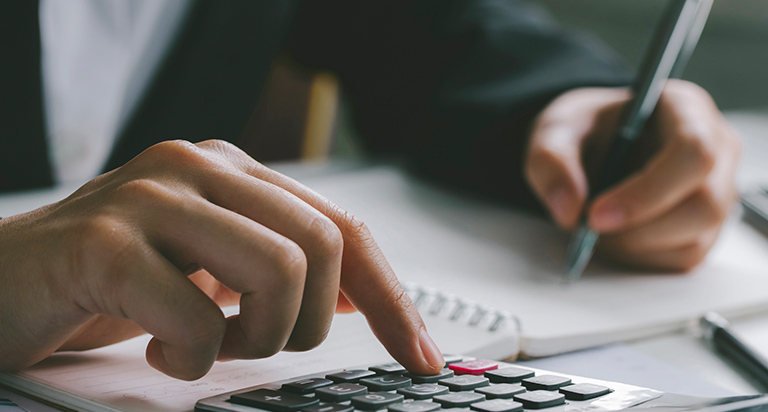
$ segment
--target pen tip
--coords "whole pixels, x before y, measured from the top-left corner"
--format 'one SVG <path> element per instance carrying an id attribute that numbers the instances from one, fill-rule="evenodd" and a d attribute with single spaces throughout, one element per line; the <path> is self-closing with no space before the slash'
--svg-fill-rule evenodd
<path id="1" fill-rule="evenodd" d="M 583 224 L 577 231 L 573 237 L 566 253 L 564 281 L 569 284 L 574 282 L 581 277 L 592 255 L 596 242 L 598 238 L 598 234 L 590 229 L 587 225 Z"/>

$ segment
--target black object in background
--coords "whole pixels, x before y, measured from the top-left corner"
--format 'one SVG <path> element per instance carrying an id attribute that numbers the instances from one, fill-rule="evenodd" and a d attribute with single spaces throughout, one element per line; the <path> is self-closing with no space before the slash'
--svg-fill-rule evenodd
<path id="1" fill-rule="evenodd" d="M 741 202 L 745 209 L 744 219 L 768 236 L 768 188 L 764 188 L 760 190 L 752 193 L 742 195 Z"/>

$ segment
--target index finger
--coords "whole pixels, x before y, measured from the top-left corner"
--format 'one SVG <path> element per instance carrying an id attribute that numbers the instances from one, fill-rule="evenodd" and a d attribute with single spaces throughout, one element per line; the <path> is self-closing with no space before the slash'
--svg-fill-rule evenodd
<path id="1" fill-rule="evenodd" d="M 364 223 L 320 195 L 292 179 L 263 166 L 242 152 L 237 151 L 239 167 L 250 175 L 281 187 L 310 205 L 332 220 L 341 231 L 344 243 L 342 258 L 341 288 L 347 298 L 366 318 L 373 332 L 394 358 L 410 371 L 420 374 L 436 374 L 445 364 L 441 353 L 427 332 L 424 322 L 408 296 Z"/>

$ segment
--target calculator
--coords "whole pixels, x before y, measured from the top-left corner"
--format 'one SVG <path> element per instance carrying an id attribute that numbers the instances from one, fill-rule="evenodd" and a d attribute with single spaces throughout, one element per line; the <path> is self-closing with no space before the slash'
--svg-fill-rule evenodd
<path id="1" fill-rule="evenodd" d="M 539 410 L 555 412 L 594 412 L 627 410 L 657 412 L 699 410 L 711 412 L 730 411 L 768 411 L 768 395 L 759 395 L 713 399 L 666 394 L 660 391 L 631 385 L 563 374 L 501 362 L 454 355 L 445 355 L 447 367 L 435 375 L 419 375 L 410 373 L 397 363 L 378 364 L 313 374 L 265 384 L 211 397 L 197 401 L 195 412 L 484 412 L 522 412 L 528 410 Z"/>

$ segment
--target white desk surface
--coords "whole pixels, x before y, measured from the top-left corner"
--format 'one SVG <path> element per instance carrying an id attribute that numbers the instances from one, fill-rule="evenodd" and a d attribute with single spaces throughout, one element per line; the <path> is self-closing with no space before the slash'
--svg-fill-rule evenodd
<path id="1" fill-rule="evenodd" d="M 684 374 L 686 373 L 713 384 L 735 394 L 755 393 L 756 389 L 742 376 L 716 355 L 697 337 L 690 333 L 681 332 L 658 336 L 628 343 L 628 348 L 674 368 Z M 768 120 L 768 116 L 754 113 L 732 113 L 727 116 L 743 138 L 745 148 L 739 175 L 739 182 L 742 190 L 749 190 L 759 184 L 768 182 Z M 756 347 L 763 353 L 768 355 L 768 313 L 741 320 L 733 322 L 735 330 L 749 343 Z M 315 176 L 319 173 L 325 174 L 344 173 L 347 168 L 346 164 L 320 165 L 285 165 L 274 165 L 275 169 L 301 180 L 302 176 Z M 24 211 L 23 206 L 36 198 L 50 198 L 50 194 L 38 194 L 32 193 L 14 199 L 0 195 L 0 216 Z M 586 364 L 583 371 L 575 370 L 567 371 L 571 373 L 600 378 Z M 72 188 L 63 188 L 55 195 L 62 198 L 72 191 Z M 631 383 L 632 374 L 631 370 L 621 376 L 627 383 Z M 674 390 L 674 387 L 659 388 L 663 390 Z M 636 383 L 651 387 L 645 381 Z M 617 379 L 605 375 L 604 379 Z"/>

